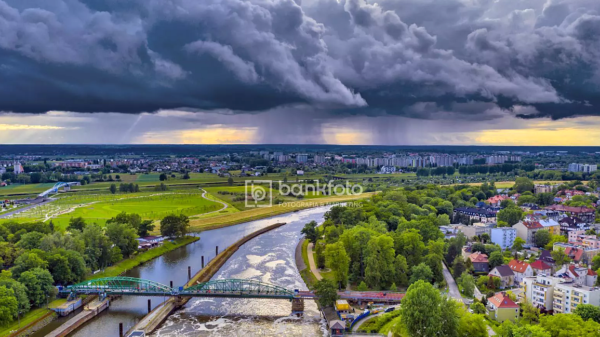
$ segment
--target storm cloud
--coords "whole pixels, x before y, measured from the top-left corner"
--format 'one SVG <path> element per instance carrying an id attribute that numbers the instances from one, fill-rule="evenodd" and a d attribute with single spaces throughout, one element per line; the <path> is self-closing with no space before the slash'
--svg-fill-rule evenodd
<path id="1" fill-rule="evenodd" d="M 0 111 L 34 113 L 55 110 L 82 112 L 122 112 L 137 113 L 180 108 L 227 111 L 234 113 L 261 111 L 294 105 L 306 106 L 306 111 L 327 111 L 329 115 L 395 115 L 422 119 L 473 118 L 487 121 L 507 114 L 525 118 L 550 117 L 554 119 L 586 115 L 600 115 L 600 2 L 593 0 L 475 0 L 384 0 L 379 2 L 360 0 L 129 0 L 0 0 Z"/>

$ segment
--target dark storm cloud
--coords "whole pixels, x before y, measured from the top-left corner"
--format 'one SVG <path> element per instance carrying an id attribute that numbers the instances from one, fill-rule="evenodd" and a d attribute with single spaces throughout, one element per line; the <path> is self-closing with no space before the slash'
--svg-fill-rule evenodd
<path id="1" fill-rule="evenodd" d="M 444 119 L 444 112 L 457 118 L 497 119 L 497 111 L 528 111 L 514 114 L 526 118 L 550 117 L 555 119 L 579 115 L 600 115 L 600 3 L 594 0 L 476 1 L 469 5 L 460 0 L 384 0 L 379 4 L 362 0 L 255 0 L 127 0 L 0 0 L 0 111 L 45 112 L 51 110 L 90 112 L 112 111 L 133 113 L 176 108 L 209 109 L 229 109 L 233 111 L 259 111 L 292 104 L 302 104 L 337 114 L 372 115 L 397 115 L 426 119 Z"/>

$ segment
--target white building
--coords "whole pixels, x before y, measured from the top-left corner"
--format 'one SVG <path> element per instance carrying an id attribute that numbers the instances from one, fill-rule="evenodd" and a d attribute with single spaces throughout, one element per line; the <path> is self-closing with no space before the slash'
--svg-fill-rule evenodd
<path id="1" fill-rule="evenodd" d="M 395 173 L 396 171 L 396 167 L 394 166 L 382 166 L 379 173 L 384 174 L 388 174 Z"/>
<path id="2" fill-rule="evenodd" d="M 596 306 L 600 306 L 600 288 L 581 285 L 579 285 L 573 282 L 567 282 L 563 283 L 558 283 L 555 287 L 553 297 L 553 310 L 557 313 L 572 313 L 579 304 L 590 304 Z"/>
<path id="3" fill-rule="evenodd" d="M 547 310 L 552 310 L 553 306 L 553 297 L 555 285 L 564 281 L 563 279 L 542 274 L 535 277 L 525 277 L 523 281 L 525 289 L 524 293 L 527 300 L 530 303 L 535 307 L 540 308 L 544 307 Z"/>
<path id="4" fill-rule="evenodd" d="M 517 229 L 510 227 L 501 227 L 497 228 L 491 228 L 491 241 L 495 244 L 499 245 L 503 250 L 511 248 L 517 235 Z"/>
<path id="5" fill-rule="evenodd" d="M 20 162 L 15 162 L 14 165 L 14 174 L 16 175 L 24 173 L 24 170 Z"/>

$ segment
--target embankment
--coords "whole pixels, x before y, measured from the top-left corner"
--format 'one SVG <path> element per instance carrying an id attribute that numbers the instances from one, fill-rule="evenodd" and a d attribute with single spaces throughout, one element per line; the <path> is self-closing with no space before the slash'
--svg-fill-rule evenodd
<path id="1" fill-rule="evenodd" d="M 285 225 L 285 223 L 278 223 L 258 230 L 244 237 L 221 252 L 203 268 L 191 278 L 184 286 L 184 289 L 199 283 L 208 282 L 240 247 L 252 239 L 260 235 Z M 147 315 L 126 333 L 127 337 L 132 331 L 144 331 L 146 335 L 151 333 L 163 323 L 170 314 L 187 303 L 192 298 L 188 297 L 171 298 L 162 304 L 158 306 Z"/>

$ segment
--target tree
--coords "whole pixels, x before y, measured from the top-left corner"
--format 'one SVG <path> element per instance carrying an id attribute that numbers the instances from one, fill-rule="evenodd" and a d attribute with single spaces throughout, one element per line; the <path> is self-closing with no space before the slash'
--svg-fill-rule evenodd
<path id="1" fill-rule="evenodd" d="M 409 287 L 405 296 L 402 301 L 402 305 L 400 311 L 401 321 L 403 326 L 411 337 L 427 337 L 437 335 L 442 328 L 441 315 L 441 297 L 439 291 L 426 281 L 418 280 Z M 395 331 L 398 335 L 402 332 Z"/>
<path id="2" fill-rule="evenodd" d="M 535 234 L 535 240 L 536 246 L 540 247 L 544 247 L 550 242 L 551 238 L 550 234 L 548 230 L 538 230 Z"/>
<path id="3" fill-rule="evenodd" d="M 328 244 L 325 249 L 326 265 L 332 270 L 335 282 L 337 282 L 339 287 L 345 287 L 348 278 L 348 274 L 350 259 L 347 254 L 342 242 L 338 242 L 333 244 Z"/>
<path id="4" fill-rule="evenodd" d="M 471 250 L 474 254 L 476 252 L 486 253 L 485 247 L 486 246 L 482 243 L 477 242 L 473 244 Z"/>
<path id="5" fill-rule="evenodd" d="M 116 184 L 111 184 L 109 188 L 109 191 L 112 193 L 110 194 L 115 194 L 117 190 Z"/>
<path id="6" fill-rule="evenodd" d="M 518 193 L 522 193 L 528 191 L 532 192 L 534 188 L 534 184 L 532 180 L 526 177 L 520 177 L 515 180 L 515 184 L 513 186 L 513 190 L 514 190 Z"/>
<path id="7" fill-rule="evenodd" d="M 481 234 L 481 239 L 483 243 L 488 243 L 491 239 L 489 234 L 485 233 Z"/>
<path id="8" fill-rule="evenodd" d="M 328 279 L 323 279 L 318 281 L 315 285 L 315 294 L 319 297 L 318 301 L 321 307 L 328 307 L 333 305 L 338 298 L 337 288 L 336 284 L 332 281 Z"/>
<path id="9" fill-rule="evenodd" d="M 423 263 L 419 264 L 419 265 L 412 267 L 411 272 L 410 280 L 410 284 L 414 284 L 420 280 L 422 280 L 426 282 L 430 282 L 433 278 L 433 273 L 427 264 Z"/>
<path id="10" fill-rule="evenodd" d="M 16 246 L 25 250 L 39 249 L 40 248 L 41 240 L 42 240 L 44 236 L 45 235 L 39 232 L 30 232 L 21 236 L 21 238 L 19 241 Z"/>
<path id="11" fill-rule="evenodd" d="M 13 290 L 15 296 L 17 300 L 19 310 L 23 313 L 27 313 L 30 309 L 30 305 L 29 300 L 27 296 L 27 290 L 25 286 L 16 280 L 12 278 L 12 274 L 8 271 L 2 271 L 2 274 L 0 274 L 0 286 L 3 286 L 9 289 Z M 0 301 L 0 307 L 1 305 L 1 299 Z"/>
<path id="12" fill-rule="evenodd" d="M 468 297 L 472 297 L 474 293 L 475 285 L 475 281 L 472 275 L 468 273 L 464 272 L 458 279 L 458 284 L 461 286 L 463 294 Z"/>
<path id="13" fill-rule="evenodd" d="M 60 254 L 56 254 L 48 256 L 49 270 L 51 273 L 53 280 L 58 284 L 65 285 L 71 282 L 73 278 L 70 267 L 68 258 Z"/>
<path id="14" fill-rule="evenodd" d="M 84 256 L 87 266 L 94 270 L 108 266 L 111 262 L 111 241 L 105 236 L 101 227 L 95 224 L 91 224 L 86 226 L 82 233 L 82 237 L 85 245 Z"/>
<path id="15" fill-rule="evenodd" d="M 527 244 L 525 243 L 527 242 L 523 239 L 519 237 L 516 237 L 513 243 L 512 249 L 517 251 L 521 251 L 523 249 L 523 245 Z"/>
<path id="16" fill-rule="evenodd" d="M 453 262 L 452 266 L 452 270 L 453 276 L 456 279 L 461 276 L 466 269 L 465 263 L 463 258 L 462 255 L 457 255 L 457 256 Z"/>
<path id="17" fill-rule="evenodd" d="M 159 180 L 162 181 L 166 181 L 168 178 L 166 174 L 165 173 L 161 173 L 159 177 Z"/>
<path id="18" fill-rule="evenodd" d="M 229 186 L 232 186 L 234 182 L 232 177 L 229 177 L 227 181 Z"/>
<path id="19" fill-rule="evenodd" d="M 502 221 L 506 222 L 509 226 L 512 226 L 519 222 L 522 218 L 523 214 L 523 212 L 520 208 L 513 204 L 513 205 L 504 209 L 500 210 L 497 214 L 497 219 L 499 222 Z"/>
<path id="20" fill-rule="evenodd" d="M 83 217 L 75 217 L 77 218 L 72 218 L 69 220 L 69 224 L 67 228 L 67 230 L 71 231 L 76 230 L 83 231 L 86 225 L 86 223 Z"/>
<path id="21" fill-rule="evenodd" d="M 398 290 L 398 289 L 395 283 L 392 283 L 392 284 L 389 289 L 389 290 L 393 292 L 397 292 Z"/>
<path id="22" fill-rule="evenodd" d="M 437 283 L 442 282 L 443 278 L 443 270 L 442 263 L 443 260 L 442 256 L 434 254 L 428 254 L 425 258 L 424 263 L 429 267 L 433 274 L 433 280 Z"/>
<path id="23" fill-rule="evenodd" d="M 540 318 L 540 326 L 549 333 L 552 337 L 573 336 L 597 336 L 600 329 L 600 324 L 592 320 L 584 321 L 579 315 L 565 314 L 557 314 L 553 315 L 542 315 Z"/>
<path id="24" fill-rule="evenodd" d="M 579 316 L 584 320 L 592 320 L 598 323 L 600 323 L 600 308 L 596 306 L 589 304 L 579 304 L 576 308 L 573 313 Z"/>
<path id="25" fill-rule="evenodd" d="M 557 251 L 553 251 L 552 250 L 551 255 L 555 262 L 557 266 L 562 266 L 570 262 L 570 260 L 569 256 L 565 253 L 565 249 L 562 247 L 558 247 Z M 600 255 L 596 255 L 592 261 L 593 264 L 595 258 Z"/>
<path id="26" fill-rule="evenodd" d="M 409 270 L 407 262 L 405 257 L 401 255 L 397 255 L 394 264 L 394 269 L 396 274 L 395 279 L 396 279 L 396 283 L 403 287 L 405 287 L 409 285 L 408 278 Z"/>
<path id="27" fill-rule="evenodd" d="M 325 251 L 326 245 L 322 240 L 317 242 L 315 246 L 315 254 L 316 264 L 317 268 L 321 269 L 325 268 Z"/>
<path id="28" fill-rule="evenodd" d="M 591 269 L 595 271 L 599 269 L 600 269 L 600 255 L 595 255 L 593 259 L 592 260 L 592 264 Z"/>
<path id="29" fill-rule="evenodd" d="M 369 288 L 368 287 L 364 281 L 361 281 L 357 289 L 359 291 L 367 291 Z"/>
<path id="30" fill-rule="evenodd" d="M 474 302 L 470 307 L 474 314 L 484 314 L 486 313 L 486 309 L 484 305 L 480 302 Z"/>
<path id="31" fill-rule="evenodd" d="M 389 235 L 380 235 L 370 239 L 367 246 L 367 251 L 365 259 L 365 281 L 371 288 L 380 289 L 389 285 L 394 282 L 395 277 L 394 264 L 395 260 L 394 241 Z"/>
<path id="32" fill-rule="evenodd" d="M 25 286 L 27 290 L 27 294 L 31 304 L 38 307 L 43 305 L 48 299 L 48 298 L 52 293 L 54 289 L 53 284 L 54 281 L 49 271 L 41 268 L 35 268 L 21 274 L 18 281 Z"/>
<path id="33" fill-rule="evenodd" d="M 137 233 L 135 229 L 126 224 L 112 222 L 108 222 L 105 228 L 105 232 L 111 242 L 121 250 L 122 255 L 126 258 L 130 256 L 137 251 L 138 244 L 137 237 Z"/>
<path id="34" fill-rule="evenodd" d="M 307 240 L 314 244 L 317 241 L 318 237 L 318 233 L 316 228 L 318 224 L 317 225 L 316 221 L 312 221 L 308 223 L 307 223 L 301 231 L 302 234 L 304 234 Z"/>
<path id="35" fill-rule="evenodd" d="M 524 302 L 522 306 L 522 320 L 527 324 L 535 324 L 539 322 L 540 314 L 540 310 L 533 306 L 532 304 L 528 302 Z"/>
<path id="36" fill-rule="evenodd" d="M 148 236 L 150 232 L 154 230 L 155 226 L 152 220 L 145 220 L 141 222 L 139 227 L 138 229 L 138 233 L 139 237 L 144 237 Z"/>
<path id="37" fill-rule="evenodd" d="M 183 214 L 179 215 L 172 214 L 167 216 L 161 220 L 161 225 L 160 232 L 161 230 L 161 235 L 171 237 L 181 237 L 186 236 L 189 225 L 189 218 Z"/>
<path id="38" fill-rule="evenodd" d="M 458 328 L 458 332 L 457 336 L 472 337 L 487 337 L 488 335 L 487 325 L 482 314 L 471 314 L 467 312 L 464 308 L 461 308 L 459 312 L 461 313 L 460 316 Z M 454 336 L 451 334 L 446 334 L 446 336 Z"/>
<path id="39" fill-rule="evenodd" d="M 25 252 L 15 260 L 14 266 L 11 270 L 12 274 L 14 278 L 18 278 L 24 272 L 36 268 L 40 268 L 44 269 L 47 268 L 48 264 L 34 252 Z"/>
<path id="40" fill-rule="evenodd" d="M 410 268 L 419 264 L 423 258 L 425 247 L 422 237 L 416 229 L 408 229 L 395 238 L 394 242 L 395 244 L 395 250 L 397 254 L 403 255 L 406 259 L 407 263 Z"/>
<path id="41" fill-rule="evenodd" d="M 499 251 L 495 251 L 491 253 L 488 260 L 489 262 L 490 269 L 492 269 L 503 264 L 504 263 L 504 259 L 502 253 Z"/>
<path id="42" fill-rule="evenodd" d="M 18 302 L 13 290 L 6 287 L 0 284 L 0 326 L 5 326 L 9 324 L 18 313 Z"/>

